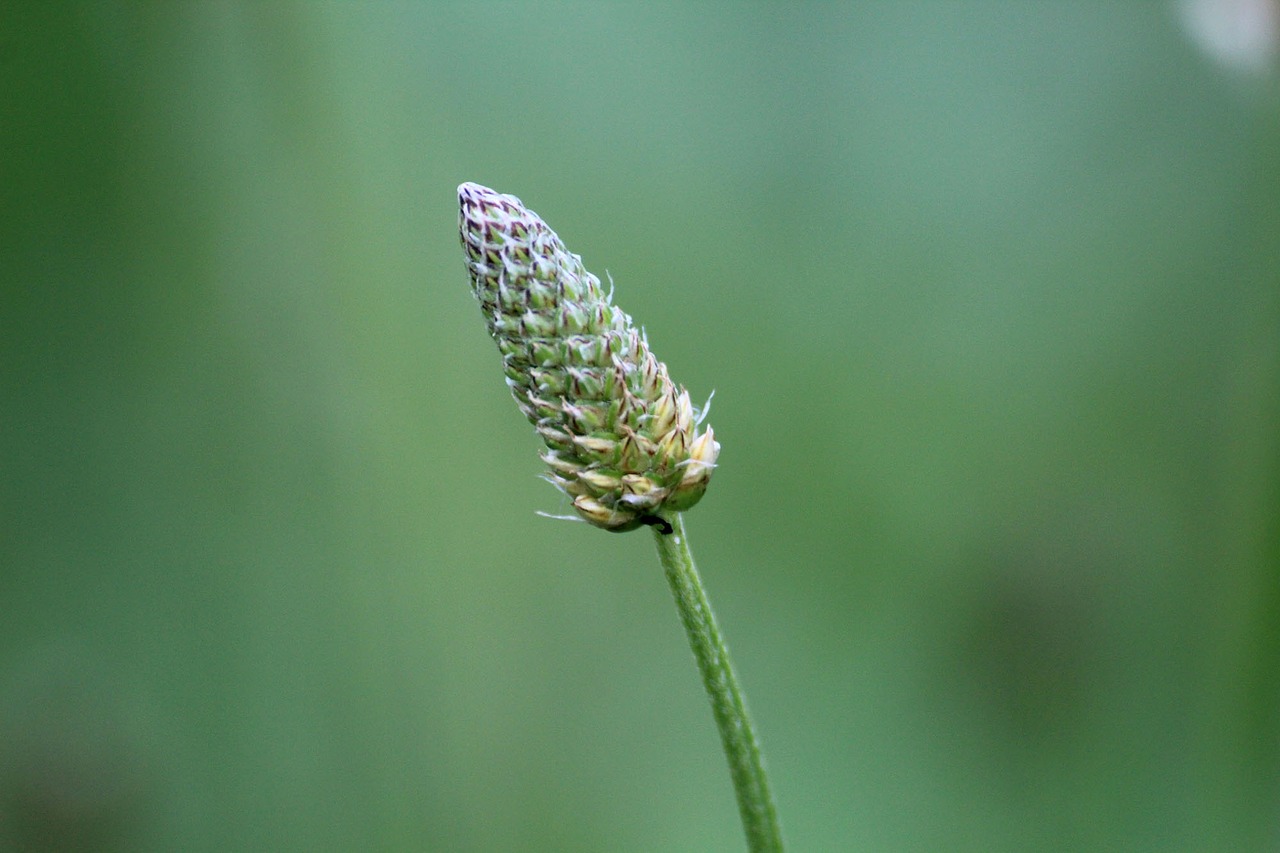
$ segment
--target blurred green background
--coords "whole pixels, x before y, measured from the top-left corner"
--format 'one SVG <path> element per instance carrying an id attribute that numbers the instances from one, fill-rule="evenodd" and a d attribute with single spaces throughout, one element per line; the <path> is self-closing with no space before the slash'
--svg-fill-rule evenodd
<path id="1" fill-rule="evenodd" d="M 798 850 L 1254 850 L 1280 845 L 1280 100 L 1273 40 L 1214 36 L 1215 3 L 938 3 L 845 4 L 4 4 L 0 49 L 0 850 L 737 851 L 742 835 L 711 718 L 647 532 L 616 536 L 534 515 L 566 506 L 539 478 L 538 441 L 511 401 L 468 285 L 456 234 L 455 185 L 470 179 L 522 197 L 603 277 L 695 400 L 712 392 L 722 464 L 706 500 L 689 516 L 691 538 L 758 721 L 789 841 Z"/>

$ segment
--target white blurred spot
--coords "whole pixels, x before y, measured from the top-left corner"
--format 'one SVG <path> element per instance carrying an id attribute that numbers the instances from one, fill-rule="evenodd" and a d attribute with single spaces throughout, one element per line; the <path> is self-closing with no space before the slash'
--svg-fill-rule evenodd
<path id="1" fill-rule="evenodd" d="M 1197 46 L 1217 62 L 1236 71 L 1254 74 L 1265 73 L 1271 68 L 1280 45 L 1280 0 L 1178 0 L 1178 12 L 1183 25 Z"/>

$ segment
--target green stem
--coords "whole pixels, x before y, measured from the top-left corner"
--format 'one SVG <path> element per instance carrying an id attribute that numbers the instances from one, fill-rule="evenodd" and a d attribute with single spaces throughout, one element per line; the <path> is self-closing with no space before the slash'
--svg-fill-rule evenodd
<path id="1" fill-rule="evenodd" d="M 760 751 L 730 659 L 704 591 L 689 548 L 681 514 L 673 514 L 667 518 L 673 529 L 668 535 L 655 528 L 658 552 L 707 692 L 729 766 L 749 849 L 755 853 L 783 850 L 781 830 Z"/>

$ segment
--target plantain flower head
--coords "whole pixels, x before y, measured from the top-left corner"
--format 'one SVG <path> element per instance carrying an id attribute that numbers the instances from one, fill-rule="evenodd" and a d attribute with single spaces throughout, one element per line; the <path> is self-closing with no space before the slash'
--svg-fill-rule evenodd
<path id="1" fill-rule="evenodd" d="M 546 477 L 570 498 L 577 513 L 591 524 L 612 531 L 627 531 L 647 523 L 670 529 L 662 515 L 691 508 L 705 493 L 720 449 L 710 425 L 700 431 L 701 414 L 692 406 L 688 392 L 670 380 L 666 366 L 651 354 L 644 334 L 624 311 L 611 304 L 611 296 L 544 221 L 516 198 L 470 182 L 458 187 L 460 234 L 472 287 L 501 355 L 506 379 L 516 402 L 547 446 L 541 457 L 550 469 Z"/>

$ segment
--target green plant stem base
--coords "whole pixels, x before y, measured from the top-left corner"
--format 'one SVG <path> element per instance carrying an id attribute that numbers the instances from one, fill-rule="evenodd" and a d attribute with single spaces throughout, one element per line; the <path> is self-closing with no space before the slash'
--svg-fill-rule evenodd
<path id="1" fill-rule="evenodd" d="M 781 830 L 760 751 L 731 662 L 693 560 L 681 514 L 665 516 L 673 528 L 670 534 L 664 534 L 655 528 L 654 533 L 661 561 L 707 692 L 729 766 L 749 849 L 755 853 L 783 850 Z"/>

